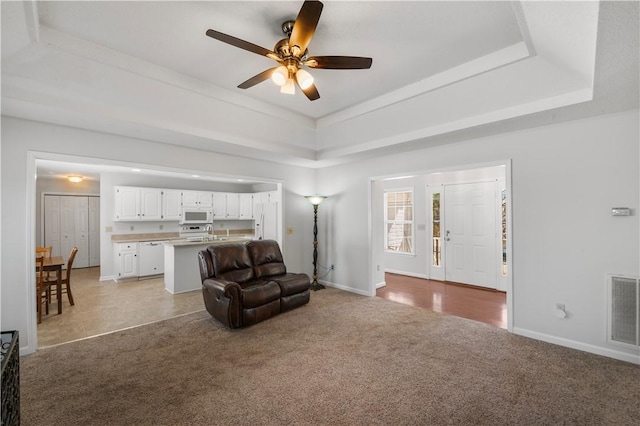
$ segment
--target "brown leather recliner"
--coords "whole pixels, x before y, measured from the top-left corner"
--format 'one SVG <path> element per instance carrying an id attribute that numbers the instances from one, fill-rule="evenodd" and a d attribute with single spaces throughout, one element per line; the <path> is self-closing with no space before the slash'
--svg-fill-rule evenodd
<path id="1" fill-rule="evenodd" d="M 230 328 L 236 328 L 251 325 L 305 304 L 310 301 L 310 280 L 308 275 L 299 273 L 287 273 L 278 243 L 271 240 L 259 240 L 246 243 L 240 242 L 213 244 L 198 254 L 204 302 L 207 310 L 212 316 Z"/>

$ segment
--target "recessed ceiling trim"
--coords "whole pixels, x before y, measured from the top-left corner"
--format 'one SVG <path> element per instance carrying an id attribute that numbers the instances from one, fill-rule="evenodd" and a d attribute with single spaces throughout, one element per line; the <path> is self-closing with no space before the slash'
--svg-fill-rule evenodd
<path id="1" fill-rule="evenodd" d="M 508 119 L 538 112 L 562 107 L 592 100 L 593 88 L 584 88 L 560 95 L 497 110 L 488 113 L 465 118 L 438 125 L 388 137 L 359 144 L 326 149 L 318 152 L 318 161 L 347 156 L 390 146 L 427 138 L 464 129 L 475 127 Z"/>
<path id="2" fill-rule="evenodd" d="M 327 127 L 371 112 L 406 100 L 489 71 L 529 57 L 530 53 L 526 42 L 520 42 L 500 50 L 452 68 L 422 80 L 355 106 L 321 118 L 317 120 L 317 128 Z"/>
<path id="3" fill-rule="evenodd" d="M 44 26 L 40 26 L 40 41 L 43 46 L 63 51 L 72 55 L 104 65 L 118 69 L 202 95 L 220 102 L 224 102 L 239 106 L 246 109 L 283 120 L 293 121 L 302 126 L 312 129 L 316 128 L 315 120 L 291 110 L 275 106 L 197 79 L 113 50 L 91 42 L 74 37 L 54 29 Z"/>

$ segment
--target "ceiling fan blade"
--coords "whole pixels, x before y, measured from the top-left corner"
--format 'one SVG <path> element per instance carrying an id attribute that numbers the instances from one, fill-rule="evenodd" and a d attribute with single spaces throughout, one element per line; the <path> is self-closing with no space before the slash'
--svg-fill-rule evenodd
<path id="1" fill-rule="evenodd" d="M 320 97 L 319 93 L 316 87 L 313 83 L 306 89 L 302 89 L 298 83 L 297 80 L 293 79 L 297 82 L 296 83 L 300 89 L 307 97 L 310 101 L 313 101 L 319 99 Z"/>
<path id="2" fill-rule="evenodd" d="M 302 6 L 295 21 L 289 40 L 289 44 L 295 56 L 299 58 L 303 55 L 306 50 L 308 45 L 314 34 L 316 28 L 324 5 L 319 1 L 305 1 Z M 299 51 L 294 47 L 298 45 Z"/>
<path id="3" fill-rule="evenodd" d="M 246 89 L 258 84 L 270 78 L 273 72 L 277 67 L 273 67 L 262 72 L 249 79 L 237 86 L 238 88 L 242 89 Z"/>
<path id="4" fill-rule="evenodd" d="M 364 57 L 340 56 L 316 56 L 310 57 L 303 64 L 311 68 L 328 69 L 369 69 L 372 64 L 372 58 Z"/>
<path id="5" fill-rule="evenodd" d="M 263 56 L 265 56 L 280 62 L 281 60 L 276 53 L 270 50 L 227 34 L 222 33 L 211 29 L 206 30 L 206 35 L 215 39 L 231 45 L 248 51 Z"/>

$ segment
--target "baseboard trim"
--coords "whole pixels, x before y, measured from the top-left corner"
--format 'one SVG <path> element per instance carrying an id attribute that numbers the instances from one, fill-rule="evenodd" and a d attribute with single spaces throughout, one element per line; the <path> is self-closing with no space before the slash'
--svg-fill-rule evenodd
<path id="1" fill-rule="evenodd" d="M 613 349 L 598 346 L 546 334 L 537 332 L 522 328 L 514 327 L 512 331 L 514 334 L 519 335 L 569 348 L 586 352 L 640 365 L 640 352 L 636 355 Z"/>
<path id="2" fill-rule="evenodd" d="M 384 272 L 389 273 L 400 275 L 408 276 L 417 278 L 426 279 L 430 279 L 428 275 L 409 272 L 397 270 L 389 269 L 384 269 Z"/>
<path id="3" fill-rule="evenodd" d="M 328 287 L 330 287 L 342 290 L 361 295 L 369 297 L 372 296 L 365 290 L 355 289 L 351 287 L 349 287 L 335 283 L 330 282 L 322 280 L 319 280 L 318 282 Z"/>
<path id="4" fill-rule="evenodd" d="M 382 281 L 382 282 L 376 284 L 375 287 L 377 289 L 383 287 L 387 286 L 386 285 L 386 281 Z"/>
<path id="5" fill-rule="evenodd" d="M 110 276 L 101 276 L 99 277 L 99 281 L 104 281 L 115 280 L 114 276 L 112 275 Z"/>

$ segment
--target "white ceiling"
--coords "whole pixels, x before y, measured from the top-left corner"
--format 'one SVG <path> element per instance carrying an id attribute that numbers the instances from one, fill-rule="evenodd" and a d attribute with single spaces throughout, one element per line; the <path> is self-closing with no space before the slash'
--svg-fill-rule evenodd
<path id="1" fill-rule="evenodd" d="M 2 2 L 2 114 L 149 139 L 240 156 L 317 167 L 510 130 L 638 107 L 638 2 L 557 2 L 325 1 L 320 23 L 309 47 L 311 55 L 348 55 L 373 57 L 371 70 L 311 70 L 322 98 L 310 103 L 303 94 L 283 95 L 269 80 L 244 91 L 235 86 L 275 64 L 271 60 L 204 36 L 209 27 L 270 49 L 282 36 L 280 23 L 296 16 L 302 1 L 154 2 Z"/>

